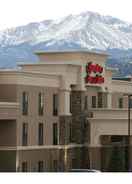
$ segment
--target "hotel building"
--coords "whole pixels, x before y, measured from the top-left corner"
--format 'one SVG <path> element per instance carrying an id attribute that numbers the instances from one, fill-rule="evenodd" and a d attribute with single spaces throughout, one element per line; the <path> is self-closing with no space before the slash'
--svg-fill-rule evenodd
<path id="1" fill-rule="evenodd" d="M 127 151 L 126 147 L 128 139 L 128 99 L 124 94 L 132 94 L 132 84 L 131 79 L 124 80 L 122 79 L 112 79 L 112 68 L 106 68 L 107 54 L 82 51 L 64 51 L 54 52 L 36 52 L 39 59 L 38 63 L 30 64 L 20 64 L 17 70 L 0 70 L 0 172 L 57 172 L 68 171 L 73 168 L 84 168 L 97 169 L 103 171 L 109 171 L 112 169 L 113 159 L 111 159 L 119 153 L 123 154 L 120 169 L 125 170 L 127 166 Z"/>

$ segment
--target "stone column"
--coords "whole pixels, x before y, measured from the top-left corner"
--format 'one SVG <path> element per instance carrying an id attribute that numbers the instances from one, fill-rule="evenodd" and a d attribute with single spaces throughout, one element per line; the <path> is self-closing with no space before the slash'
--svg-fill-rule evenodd
<path id="1" fill-rule="evenodd" d="M 61 76 L 60 84 L 59 99 L 59 116 L 67 116 L 71 115 L 70 110 L 70 97 L 71 89 L 69 81 L 68 81 L 66 76 L 64 75 L 65 76 Z"/>
<path id="2" fill-rule="evenodd" d="M 100 136 L 101 135 L 97 134 L 97 129 L 95 129 L 93 124 L 91 124 L 91 134 L 90 139 L 89 152 L 90 168 L 90 169 L 94 169 L 101 170 L 101 148 L 102 148 L 100 140 Z"/>
<path id="3" fill-rule="evenodd" d="M 69 144 L 70 130 L 70 125 L 72 121 L 72 119 L 70 111 L 70 96 L 71 90 L 69 82 L 68 83 L 67 79 L 65 75 L 61 77 L 61 84 L 59 94 L 59 117 L 60 121 L 58 122 L 60 123 L 59 126 L 59 142 L 61 145 L 65 145 Z"/>
<path id="4" fill-rule="evenodd" d="M 59 116 L 67 116 L 71 115 L 70 110 L 70 90 L 68 89 L 61 89 L 59 93 Z"/>
<path id="5" fill-rule="evenodd" d="M 99 137 L 98 136 L 94 138 L 96 139 L 92 142 L 91 143 L 89 146 L 89 155 L 90 165 L 90 169 L 94 169 L 101 170 L 101 150 L 102 148 L 100 143 L 99 142 Z"/>
<path id="6" fill-rule="evenodd" d="M 84 81 L 85 75 L 85 67 L 84 66 L 80 66 L 78 73 L 77 80 L 76 90 L 79 91 L 85 91 L 86 90 L 85 85 L 85 79 Z"/>
<path id="7" fill-rule="evenodd" d="M 83 91 L 72 91 L 72 117 L 73 133 L 73 140 L 75 143 L 82 144 L 85 142 L 87 134 L 87 133 L 85 132 L 89 130 L 86 130 L 86 125 L 87 119 L 86 121 L 87 115 L 84 110 L 85 96 L 85 92 Z"/>
<path id="8" fill-rule="evenodd" d="M 16 150 L 16 172 L 19 172 L 20 171 L 19 160 L 19 152 L 20 151 Z"/>
<path id="9" fill-rule="evenodd" d="M 64 75 L 62 76 L 61 77 L 60 83 L 59 100 L 59 144 L 64 146 L 65 147 L 61 150 L 60 148 L 60 167 L 61 171 L 67 171 L 68 165 L 68 159 L 67 146 L 70 142 L 70 126 L 72 122 L 72 117 L 70 111 L 70 96 L 71 90 L 70 85 L 71 85 L 67 78 L 68 77 Z"/>
<path id="10" fill-rule="evenodd" d="M 101 146 L 97 146 L 99 147 L 89 147 L 89 157 L 90 163 L 89 166 L 90 164 L 90 169 L 94 169 L 101 170 Z"/>
<path id="11" fill-rule="evenodd" d="M 109 92 L 107 94 L 107 108 L 111 109 L 112 107 L 112 94 L 113 93 Z"/>

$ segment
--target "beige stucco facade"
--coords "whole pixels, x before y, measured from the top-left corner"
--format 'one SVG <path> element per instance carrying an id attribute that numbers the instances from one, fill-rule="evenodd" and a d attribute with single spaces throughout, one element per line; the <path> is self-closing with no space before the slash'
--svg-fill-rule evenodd
<path id="1" fill-rule="evenodd" d="M 94 53 L 83 51 L 66 51 L 64 52 L 38 52 L 36 53 L 39 59 L 38 63 L 32 64 L 25 64 L 19 65 L 19 70 L 0 70 L 0 132 L 2 132 L 0 139 L 0 164 L 1 162 L 0 171 L 22 171 L 22 163 L 27 161 L 27 171 L 37 171 L 37 165 L 39 161 L 44 161 L 44 171 L 67 171 L 74 167 L 100 169 L 102 168 L 101 164 L 102 160 L 100 149 L 103 147 L 102 142 L 102 137 L 119 136 L 128 136 L 128 104 L 127 97 L 124 96 L 124 93 L 132 94 L 132 81 L 112 80 L 112 71 L 110 68 L 106 68 L 107 54 Z M 104 82 L 100 84 L 94 83 L 86 83 L 84 79 L 86 75 L 86 65 L 90 62 L 103 67 L 103 71 L 101 74 L 104 79 Z M 27 92 L 28 96 L 28 115 L 22 115 L 22 96 L 23 92 Z M 22 145 L 22 129 L 23 123 L 28 123 L 28 144 L 25 146 Z M 44 103 L 44 111 L 42 116 L 38 115 L 38 94 L 40 93 L 44 94 L 43 105 Z M 43 122 L 43 145 L 38 145 L 38 124 Z M 58 128 L 58 144 L 53 146 L 53 124 L 57 122 Z M 53 95 L 58 94 L 58 113 L 55 117 L 53 114 Z M 2 157 L 11 152 L 12 155 L 9 162 L 4 164 Z M 70 132 L 70 126 L 72 126 L 72 141 L 69 140 Z M 121 107 L 119 107 L 119 99 L 122 99 Z M 54 168 L 56 165 L 57 160 L 57 168 Z M 11 160 L 15 160 L 12 164 Z M 93 97 L 95 101 L 93 103 Z"/>

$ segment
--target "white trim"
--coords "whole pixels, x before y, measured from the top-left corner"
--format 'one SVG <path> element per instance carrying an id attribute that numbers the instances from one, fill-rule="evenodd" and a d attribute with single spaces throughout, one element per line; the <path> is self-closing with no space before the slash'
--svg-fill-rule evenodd
<path id="1" fill-rule="evenodd" d="M 8 150 L 19 150 L 17 151 L 26 150 L 35 150 L 50 149 L 63 149 L 67 148 L 67 149 L 79 147 L 83 147 L 86 145 L 80 144 L 69 144 L 67 145 L 44 145 L 40 146 L 36 145 L 32 146 L 19 146 L 13 147 L 15 146 L 11 147 L 5 146 L 0 146 L 0 151 L 5 150 L 5 151 Z"/>

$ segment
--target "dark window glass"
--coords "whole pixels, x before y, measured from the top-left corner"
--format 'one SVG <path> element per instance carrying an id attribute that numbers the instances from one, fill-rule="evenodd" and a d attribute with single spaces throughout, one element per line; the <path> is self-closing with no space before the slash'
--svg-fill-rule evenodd
<path id="1" fill-rule="evenodd" d="M 44 166 L 43 161 L 39 161 L 38 164 L 38 172 L 43 172 L 44 170 Z"/>
<path id="2" fill-rule="evenodd" d="M 85 96 L 84 109 L 87 110 L 88 106 L 88 96 Z"/>
<path id="3" fill-rule="evenodd" d="M 119 98 L 119 108 L 123 108 L 123 98 Z"/>
<path id="4" fill-rule="evenodd" d="M 70 123 L 69 126 L 69 131 L 70 129 L 69 134 L 69 141 L 72 142 L 72 123 Z"/>
<path id="5" fill-rule="evenodd" d="M 57 145 L 58 143 L 58 128 L 57 123 L 53 123 L 53 145 Z"/>
<path id="6" fill-rule="evenodd" d="M 123 140 L 123 136 L 111 136 L 111 142 L 122 142 Z"/>
<path id="7" fill-rule="evenodd" d="M 92 108 L 96 108 L 96 96 L 92 96 Z"/>
<path id="8" fill-rule="evenodd" d="M 41 93 L 39 93 L 38 98 L 38 112 L 41 117 L 43 114 L 44 105 L 43 102 L 44 104 L 43 94 Z"/>
<path id="9" fill-rule="evenodd" d="M 73 158 L 75 159 L 72 159 L 72 169 L 77 169 L 77 159 Z"/>
<path id="10" fill-rule="evenodd" d="M 22 172 L 27 172 L 28 171 L 28 167 L 27 162 L 22 162 Z"/>
<path id="11" fill-rule="evenodd" d="M 132 99 L 130 97 L 130 108 L 132 108 Z"/>
<path id="12" fill-rule="evenodd" d="M 27 92 L 23 92 L 22 97 L 22 111 L 23 115 L 28 115 L 28 93 Z"/>
<path id="13" fill-rule="evenodd" d="M 57 160 L 53 160 L 53 168 L 54 172 L 57 172 L 58 170 L 58 161 Z"/>
<path id="14" fill-rule="evenodd" d="M 43 145 L 43 123 L 39 123 L 38 132 L 38 143 L 39 145 Z"/>
<path id="15" fill-rule="evenodd" d="M 22 132 L 22 144 L 23 146 L 27 146 L 28 138 L 28 124 L 27 123 L 23 123 Z"/>
<path id="16" fill-rule="evenodd" d="M 53 115 L 56 116 L 58 115 L 58 95 L 57 94 L 53 94 Z"/>

